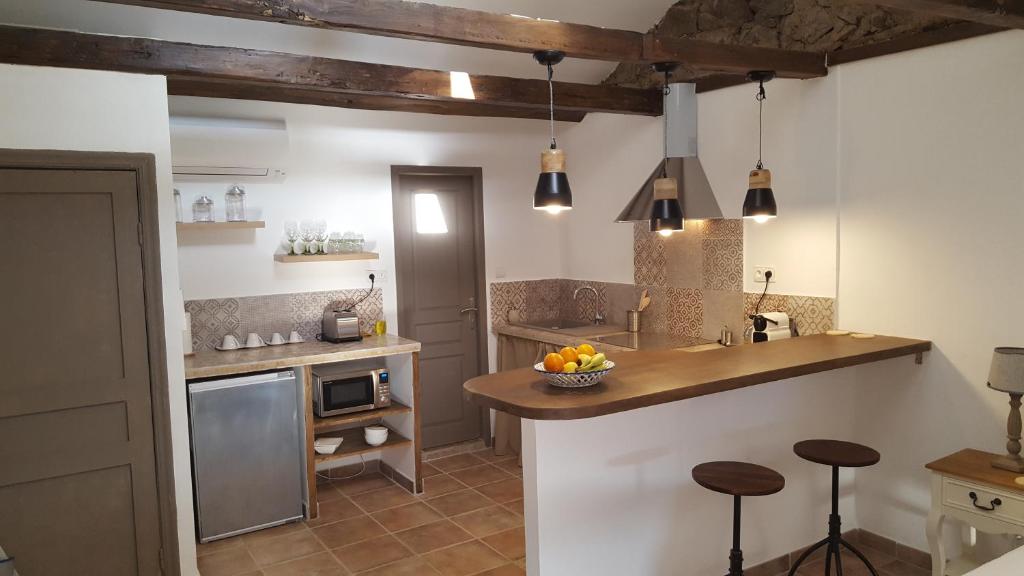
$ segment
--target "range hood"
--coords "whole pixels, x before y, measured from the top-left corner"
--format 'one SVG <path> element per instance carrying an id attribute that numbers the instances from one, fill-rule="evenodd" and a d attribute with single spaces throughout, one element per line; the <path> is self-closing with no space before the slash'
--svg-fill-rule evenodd
<path id="1" fill-rule="evenodd" d="M 721 219 L 723 215 L 697 154 L 697 106 L 696 85 L 692 83 L 672 83 L 670 94 L 665 97 L 664 112 L 667 116 L 667 146 L 669 155 L 667 162 L 659 159 L 650 175 L 616 219 L 616 223 L 645 222 L 650 220 L 654 199 L 654 181 L 662 176 L 663 163 L 667 177 L 676 178 L 678 185 L 678 195 L 685 219 Z"/>

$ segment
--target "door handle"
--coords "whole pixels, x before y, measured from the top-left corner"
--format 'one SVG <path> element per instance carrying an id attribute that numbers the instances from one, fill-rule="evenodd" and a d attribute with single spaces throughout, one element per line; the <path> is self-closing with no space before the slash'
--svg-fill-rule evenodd
<path id="1" fill-rule="evenodd" d="M 1001 505 L 1002 503 L 1000 498 L 995 498 L 991 500 L 988 506 L 979 505 L 977 501 L 979 496 L 973 491 L 968 494 L 975 508 L 987 511 L 994 511 L 997 507 Z"/>
<path id="2" fill-rule="evenodd" d="M 476 307 L 466 307 L 468 308 L 461 309 L 458 313 L 462 314 L 470 312 L 477 312 L 480 310 Z"/>

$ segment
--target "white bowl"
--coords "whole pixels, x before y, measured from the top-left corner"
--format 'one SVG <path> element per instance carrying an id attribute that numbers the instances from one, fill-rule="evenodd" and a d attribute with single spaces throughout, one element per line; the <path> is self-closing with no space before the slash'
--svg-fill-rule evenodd
<path id="1" fill-rule="evenodd" d="M 364 438 L 367 444 L 374 446 L 379 446 L 383 444 L 387 441 L 389 430 L 383 426 L 370 426 L 364 428 Z"/>
<path id="2" fill-rule="evenodd" d="M 333 454 L 343 442 L 343 438 L 339 437 L 323 437 L 315 440 L 314 447 L 315 451 L 320 454 L 325 455 Z"/>

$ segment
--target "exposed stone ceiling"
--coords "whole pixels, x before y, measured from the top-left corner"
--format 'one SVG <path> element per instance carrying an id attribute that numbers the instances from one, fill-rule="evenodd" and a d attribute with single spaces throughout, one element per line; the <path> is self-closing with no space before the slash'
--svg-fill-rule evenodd
<path id="1" fill-rule="evenodd" d="M 882 42 L 950 25 L 958 21 L 881 8 L 868 4 L 855 4 L 832 0 L 681 0 L 670 8 L 654 30 L 659 34 L 674 37 L 697 39 L 722 43 L 823 52 Z M 660 85 L 660 77 L 641 64 L 621 63 L 604 82 L 623 86 L 648 87 Z M 674 77 L 678 80 L 690 80 L 706 75 L 692 70 L 679 69 Z"/>

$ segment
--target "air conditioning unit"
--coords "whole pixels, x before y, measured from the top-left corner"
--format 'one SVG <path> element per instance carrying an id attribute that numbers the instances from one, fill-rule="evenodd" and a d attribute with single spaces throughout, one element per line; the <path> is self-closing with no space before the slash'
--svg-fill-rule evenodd
<path id="1" fill-rule="evenodd" d="M 287 174 L 287 163 L 289 156 L 289 146 L 287 126 L 283 120 L 259 120 L 172 116 L 170 120 L 170 130 L 172 161 L 172 171 L 175 181 L 238 182 L 266 182 L 283 181 Z"/>

